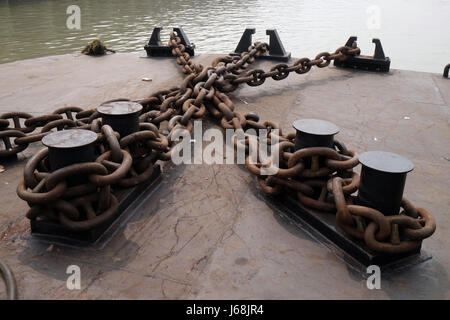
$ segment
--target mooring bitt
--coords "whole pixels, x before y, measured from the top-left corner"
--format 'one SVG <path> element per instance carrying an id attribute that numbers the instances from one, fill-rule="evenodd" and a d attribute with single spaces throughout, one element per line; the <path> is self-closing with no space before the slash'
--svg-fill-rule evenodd
<path id="1" fill-rule="evenodd" d="M 152 34 L 148 43 L 144 48 L 147 52 L 147 56 L 152 57 L 173 57 L 172 51 L 171 47 L 167 45 L 163 45 L 160 38 L 160 33 L 163 28 L 158 26 L 153 28 Z M 180 27 L 174 27 L 173 30 L 181 40 L 181 44 L 185 45 L 185 50 L 190 56 L 194 56 L 196 54 L 194 53 L 195 45 L 190 42 L 184 30 Z"/>
<path id="2" fill-rule="evenodd" d="M 266 35 L 269 35 L 269 52 L 258 57 L 258 58 L 262 59 L 278 61 L 283 61 L 285 62 L 289 60 L 291 56 L 291 52 L 286 52 L 276 29 L 266 29 Z M 235 56 L 240 56 L 243 52 L 247 52 L 249 47 L 253 44 L 252 41 L 252 34 L 255 34 L 256 30 L 255 28 L 246 28 L 234 52 L 229 54 Z"/>
<path id="3" fill-rule="evenodd" d="M 379 39 L 374 38 L 372 41 L 375 45 L 374 55 L 372 56 L 359 55 L 351 56 L 344 60 L 335 60 L 333 64 L 337 67 L 340 67 L 358 69 L 373 71 L 382 72 L 388 72 L 390 68 L 390 58 L 385 56 L 383 48 Z M 345 45 L 347 47 L 351 47 L 356 46 L 357 36 L 351 36 L 348 40 Z"/>

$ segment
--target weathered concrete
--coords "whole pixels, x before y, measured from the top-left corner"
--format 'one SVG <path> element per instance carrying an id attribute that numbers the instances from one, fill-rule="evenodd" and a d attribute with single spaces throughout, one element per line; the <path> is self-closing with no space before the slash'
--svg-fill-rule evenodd
<path id="1" fill-rule="evenodd" d="M 41 146 L 36 144 L 21 154 L 19 163 L 5 164 L 6 171 L 0 174 L 0 256 L 12 269 L 17 279 L 20 298 L 55 299 L 141 298 L 160 299 L 206 298 L 255 299 L 345 298 L 356 299 L 440 298 L 449 299 L 450 243 L 449 216 L 450 132 L 449 128 L 450 82 L 439 75 L 405 71 L 393 71 L 388 74 L 382 74 L 325 68 L 303 75 L 294 74 L 279 83 L 268 78 L 263 86 L 254 88 L 244 85 L 232 95 L 238 111 L 257 111 L 261 118 L 278 121 L 286 132 L 293 131 L 291 124 L 295 118 L 320 118 L 334 122 L 342 128 L 337 137 L 359 153 L 369 150 L 392 151 L 412 159 L 416 169 L 408 175 L 405 196 L 418 206 L 426 208 L 434 214 L 438 227 L 434 236 L 424 241 L 424 249 L 433 256 L 432 260 L 395 274 L 383 275 L 381 290 L 367 290 L 364 279 L 328 250 L 301 230 L 288 224 L 262 200 L 253 178 L 244 167 L 236 165 L 197 165 L 183 166 L 165 165 L 162 185 L 101 250 L 83 250 L 49 245 L 29 240 L 29 223 L 24 216 L 27 205 L 16 197 L 15 189 L 27 158 Z M 17 109 L 40 115 L 66 105 L 93 107 L 106 100 L 121 97 L 139 99 L 159 89 L 179 84 L 183 77 L 173 59 L 141 59 L 135 54 L 117 54 L 99 58 L 68 55 L 29 60 L 0 65 L 0 113 Z M 66 267 L 72 264 L 80 265 L 82 273 L 82 291 L 66 289 Z M 206 65 L 212 60 L 213 56 L 200 56 L 195 59 Z M 270 61 L 259 64 L 264 70 L 270 67 Z M 142 77 L 153 78 L 152 82 L 141 82 Z"/>

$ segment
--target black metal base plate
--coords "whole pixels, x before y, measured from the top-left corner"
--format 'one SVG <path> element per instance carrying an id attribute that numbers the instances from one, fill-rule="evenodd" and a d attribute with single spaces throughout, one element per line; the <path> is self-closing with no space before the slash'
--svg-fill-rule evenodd
<path id="1" fill-rule="evenodd" d="M 144 193 L 150 193 L 158 185 L 161 180 L 161 169 L 159 165 L 155 165 L 152 175 L 147 181 L 132 188 L 118 190 L 114 193 L 118 199 L 119 203 L 119 209 L 114 220 L 98 228 L 92 230 L 81 232 L 76 232 L 56 222 L 48 220 L 38 220 L 30 221 L 32 236 L 47 241 L 58 244 L 80 246 L 86 246 L 96 242 L 113 227 L 134 201 Z"/>
<path id="2" fill-rule="evenodd" d="M 396 255 L 382 254 L 374 252 L 367 248 L 363 242 L 357 239 L 351 239 L 337 227 L 334 214 L 318 212 L 305 207 L 298 202 L 292 195 L 282 195 L 278 198 L 270 197 L 265 197 L 266 201 L 273 205 L 284 214 L 286 218 L 298 225 L 306 225 L 308 229 L 330 244 L 342 254 L 344 259 L 349 262 L 354 261 L 363 266 L 376 265 L 383 269 L 388 269 L 392 270 L 418 263 L 422 262 L 431 258 L 424 255 L 422 257 L 420 253 L 421 248 L 411 252 Z"/>
<path id="3" fill-rule="evenodd" d="M 174 57 L 172 53 L 172 48 L 168 46 L 145 45 L 144 48 L 146 50 L 148 58 L 149 57 Z M 186 46 L 185 48 L 185 52 L 187 52 L 192 58 L 195 54 L 194 49 L 191 47 Z"/>
<path id="4" fill-rule="evenodd" d="M 370 58 L 370 57 L 365 58 L 364 56 L 358 56 L 354 57 L 350 56 L 346 60 L 342 61 L 336 60 L 334 62 L 334 66 L 338 67 L 358 69 L 371 71 L 382 72 L 388 72 L 390 68 L 390 59 L 386 58 L 383 60 Z"/>
<path id="5" fill-rule="evenodd" d="M 287 51 L 285 55 L 275 55 L 265 54 L 258 57 L 260 59 L 265 60 L 280 61 L 287 62 L 291 57 L 291 53 Z"/>
<path id="6" fill-rule="evenodd" d="M 264 54 L 258 57 L 258 59 L 266 60 L 277 61 L 287 62 L 291 58 L 291 54 L 292 53 L 288 52 L 284 55 L 274 55 Z M 240 56 L 241 54 L 242 53 L 233 52 L 229 54 L 232 56 Z"/>

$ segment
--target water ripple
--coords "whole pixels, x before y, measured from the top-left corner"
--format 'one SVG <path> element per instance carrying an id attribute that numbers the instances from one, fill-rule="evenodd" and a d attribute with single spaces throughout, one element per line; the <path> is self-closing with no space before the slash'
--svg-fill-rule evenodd
<path id="1" fill-rule="evenodd" d="M 254 35 L 254 41 L 267 41 L 265 29 L 276 28 L 286 48 L 296 57 L 311 56 L 325 50 L 333 50 L 345 43 L 349 36 L 356 35 L 360 38 L 359 44 L 364 53 L 373 53 L 372 37 L 381 38 L 386 54 L 392 58 L 392 67 L 406 69 L 435 72 L 441 72 L 450 55 L 450 33 L 447 27 L 450 10 L 450 0 L 409 0 L 390 1 L 386 0 L 341 0 L 331 1 L 295 0 L 276 1 L 272 0 L 221 1 L 217 0 L 150 0 L 146 1 L 132 0 L 128 1 L 110 0 L 40 0 L 0 0 L 0 63 L 49 55 L 79 52 L 89 40 L 98 37 L 119 52 L 144 52 L 143 47 L 149 38 L 153 27 L 157 25 L 165 27 L 161 35 L 163 42 L 167 41 L 172 26 L 183 26 L 191 41 L 195 43 L 200 53 L 227 53 L 234 49 L 245 27 L 255 27 L 258 33 Z M 66 8 L 75 2 L 81 9 L 81 30 L 69 30 L 66 26 Z M 368 8 L 375 5 L 380 9 L 380 29 L 368 29 L 367 24 L 369 17 Z"/>

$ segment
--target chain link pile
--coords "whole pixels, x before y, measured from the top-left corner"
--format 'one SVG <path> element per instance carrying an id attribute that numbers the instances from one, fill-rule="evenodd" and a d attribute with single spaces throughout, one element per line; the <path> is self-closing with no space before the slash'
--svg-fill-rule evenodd
<path id="1" fill-rule="evenodd" d="M 315 210 L 336 214 L 337 223 L 344 232 L 353 237 L 363 240 L 368 247 L 377 252 L 394 254 L 416 250 L 421 244 L 422 240 L 432 235 L 436 227 L 433 216 L 424 209 L 414 207 L 407 199 L 403 199 L 402 204 L 403 211 L 398 215 L 386 216 L 377 210 L 367 207 L 354 205 L 355 197 L 351 195 L 359 189 L 359 175 L 352 171 L 359 163 L 356 153 L 347 149 L 343 143 L 335 141 L 335 148 L 314 147 L 295 150 L 295 134 L 282 135 L 278 125 L 268 121 L 261 123 L 256 113 L 243 115 L 236 112 L 229 98 L 225 98 L 228 103 L 222 104 L 214 99 L 208 104 L 208 109 L 214 117 L 221 119 L 220 124 L 224 129 L 245 130 L 250 128 L 268 130 L 267 142 L 270 143 L 271 131 L 278 128 L 277 144 L 276 148 L 279 152 L 280 163 L 276 175 L 263 175 L 261 167 L 274 165 L 260 162 L 255 164 L 250 161 L 251 148 L 258 145 L 249 142 L 257 136 L 246 136 L 245 143 L 240 145 L 235 139 L 235 145 L 246 148 L 246 166 L 250 172 L 256 176 L 263 192 L 268 195 L 276 195 L 286 191 L 295 193 L 299 202 L 305 206 Z M 246 71 L 249 64 L 254 61 L 254 55 L 260 55 L 267 49 L 267 45 L 257 43 L 239 57 L 221 57 L 214 60 L 210 69 L 205 74 L 203 66 L 193 64 L 187 57 L 183 46 L 172 40 L 176 37 L 172 35 L 171 46 L 179 64 L 183 66 L 183 72 L 189 74 L 188 79 L 202 80 L 209 84 L 206 89 L 216 89 L 216 95 L 227 96 L 223 93 L 234 91 L 242 82 L 254 87 L 261 85 L 270 77 L 277 81 L 287 78 L 292 71 L 301 74 L 309 72 L 313 66 L 320 68 L 326 67 L 335 59 L 342 60 L 351 55 L 357 55 L 361 52 L 355 43 L 353 47 L 340 47 L 332 54 L 325 52 L 320 53 L 312 60 L 306 58 L 298 59 L 291 65 L 277 64 L 268 71 L 258 69 Z"/>
<path id="2" fill-rule="evenodd" d="M 435 223 L 431 214 L 424 209 L 416 208 L 405 198 L 402 203 L 403 210 L 399 215 L 385 216 L 375 209 L 354 205 L 354 194 L 359 188 L 359 175 L 352 170 L 360 163 L 355 152 L 347 149 L 343 142 L 335 141 L 334 148 L 313 147 L 295 151 L 295 133 L 283 135 L 278 125 L 270 121 L 261 122 L 258 115 L 254 113 L 242 114 L 237 112 L 232 101 L 226 94 L 235 90 L 243 83 L 253 86 L 262 85 L 268 77 L 278 81 L 286 78 L 292 72 L 303 74 L 311 70 L 312 66 L 323 68 L 336 59 L 342 60 L 361 51 L 356 47 L 340 47 L 332 54 L 323 51 L 312 60 L 305 58 L 296 60 L 292 65 L 278 64 L 266 72 L 260 69 L 248 70 L 251 64 L 269 49 L 266 43 L 256 43 L 239 56 L 226 56 L 215 59 L 210 67 L 205 67 L 192 61 L 179 37 L 172 31 L 169 42 L 172 52 L 186 77 L 180 86 L 156 92 L 145 99 L 136 101 L 144 107 L 139 119 L 140 131 L 122 138 L 108 126 L 101 124 L 100 114 L 94 109 L 86 110 L 75 107 L 62 108 L 49 115 L 34 117 L 26 113 L 8 113 L 0 116 L 0 137 L 3 141 L 4 150 L 0 150 L 0 158 L 17 154 L 52 131 L 75 127 L 92 130 L 98 134 L 96 145 L 97 158 L 95 162 L 72 165 L 52 172 L 49 169 L 46 149 L 40 151 L 29 160 L 24 170 L 24 180 L 18 185 L 17 194 L 31 206 L 26 216 L 30 219 L 42 218 L 55 220 L 73 230 L 91 230 L 114 218 L 118 204 L 112 189 L 118 187 L 131 187 L 149 179 L 158 160 L 169 161 L 176 142 L 170 138 L 178 130 L 184 129 L 192 132 L 193 120 L 203 118 L 208 114 L 215 118 L 224 129 L 233 129 L 245 136 L 243 140 L 234 140 L 235 147 L 246 149 L 246 166 L 256 177 L 263 192 L 269 195 L 276 195 L 286 191 L 294 194 L 302 205 L 312 209 L 336 214 L 336 220 L 341 229 L 350 236 L 363 240 L 368 247 L 376 252 L 393 253 L 407 252 L 420 246 L 422 240 L 430 236 L 435 231 Z M 261 169 L 275 164 L 249 161 L 256 136 L 243 133 L 248 129 L 267 129 L 266 141 L 274 146 L 279 154 L 279 165 L 276 175 L 264 175 Z M 71 177 L 85 175 L 89 178 L 83 185 L 70 186 L 67 182 Z"/>

